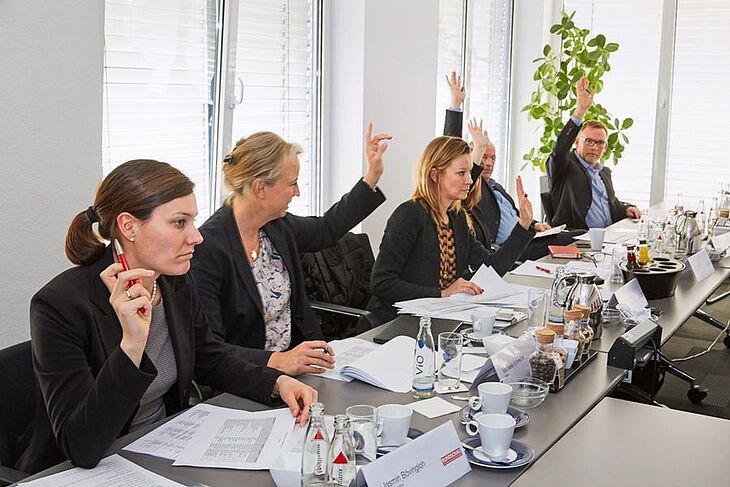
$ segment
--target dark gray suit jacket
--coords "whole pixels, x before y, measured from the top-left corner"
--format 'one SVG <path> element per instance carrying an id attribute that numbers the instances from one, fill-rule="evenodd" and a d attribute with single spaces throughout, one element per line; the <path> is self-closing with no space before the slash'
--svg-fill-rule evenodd
<path id="1" fill-rule="evenodd" d="M 109 292 L 99 277 L 100 272 L 112 263 L 112 253 L 109 247 L 104 256 L 92 265 L 74 267 L 55 277 L 32 298 L 30 309 L 31 338 L 34 366 L 42 397 L 35 419 L 21 441 L 28 444 L 17 465 L 20 470 L 34 473 L 67 459 L 84 468 L 91 468 L 97 464 L 117 437 L 126 434 L 144 393 L 158 372 L 145 353 L 138 369 L 120 347 L 122 330 L 115 313 L 109 302 Z M 158 280 L 177 365 L 177 382 L 164 396 L 166 414 L 173 414 L 187 407 L 193 378 L 218 389 L 270 404 L 274 385 L 281 372 L 239 359 L 236 347 L 218 341 L 210 332 L 188 274 L 181 276 L 160 276 Z"/>
<path id="2" fill-rule="evenodd" d="M 265 330 L 263 305 L 249 264 L 246 256 L 231 208 L 225 204 L 199 228 L 205 240 L 196 248 L 191 271 L 200 296 L 203 311 L 214 334 L 225 341 L 242 347 L 244 356 L 255 363 L 265 365 L 272 353 L 265 350 Z M 291 284 L 292 347 L 304 341 L 324 338 L 319 321 L 311 310 L 306 296 L 301 259 L 301 253 L 318 251 L 332 246 L 354 226 L 363 220 L 386 200 L 382 192 L 372 190 L 361 180 L 321 217 L 302 217 L 290 214 L 266 224 L 263 228 L 282 258 L 288 272 Z"/>
<path id="3" fill-rule="evenodd" d="M 577 157 L 574 151 L 570 150 L 581 128 L 570 119 L 566 124 L 559 135 L 552 153 L 548 159 L 547 172 L 550 179 L 550 196 L 554 211 L 554 217 L 550 223 L 554 226 L 565 224 L 570 228 L 587 229 L 585 218 L 592 203 L 592 190 L 590 176 Z M 612 222 L 616 222 L 626 217 L 626 209 L 633 204 L 621 201 L 616 197 L 611 178 L 611 169 L 604 166 L 599 174 L 606 187 Z"/>

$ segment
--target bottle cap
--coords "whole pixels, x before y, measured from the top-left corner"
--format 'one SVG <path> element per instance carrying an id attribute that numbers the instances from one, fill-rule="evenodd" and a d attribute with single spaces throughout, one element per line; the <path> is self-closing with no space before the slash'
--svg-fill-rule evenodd
<path id="1" fill-rule="evenodd" d="M 555 336 L 556 335 L 554 331 L 549 329 L 543 328 L 535 331 L 535 336 L 538 343 L 543 344 L 549 344 L 553 343 Z"/>
<path id="2" fill-rule="evenodd" d="M 573 309 L 571 310 L 565 310 L 564 313 L 564 321 L 567 322 L 572 321 L 579 320 L 583 317 L 583 312 L 580 310 Z"/>
<path id="3" fill-rule="evenodd" d="M 561 323 L 548 322 L 546 326 L 549 330 L 551 330 L 557 335 L 562 335 L 564 334 L 565 324 Z"/>
<path id="4" fill-rule="evenodd" d="M 591 310 L 589 306 L 581 304 L 575 304 L 573 309 L 580 310 L 583 318 L 588 318 L 590 315 Z"/>

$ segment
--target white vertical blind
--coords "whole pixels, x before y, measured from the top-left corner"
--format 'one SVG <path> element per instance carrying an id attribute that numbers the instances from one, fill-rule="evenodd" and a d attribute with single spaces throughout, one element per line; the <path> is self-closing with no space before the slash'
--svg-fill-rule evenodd
<path id="1" fill-rule="evenodd" d="M 482 119 L 492 142 L 495 146 L 497 159 L 493 177 L 503 183 L 506 172 L 510 91 L 510 77 L 512 13 L 512 0 L 481 0 L 472 3 L 470 25 L 469 54 L 470 96 L 466 115 L 470 118 Z"/>
<path id="2" fill-rule="evenodd" d="M 465 0 L 440 0 L 439 5 L 439 24 L 437 73 L 436 120 L 435 127 L 437 136 L 443 135 L 445 110 L 449 108 L 451 99 L 449 88 L 444 77 L 454 71 L 464 79 L 462 69 L 464 54 L 464 20 Z"/>
<path id="3" fill-rule="evenodd" d="M 209 8 L 206 0 L 105 0 L 105 43 L 102 163 L 105 175 L 118 165 L 130 159 L 149 158 L 168 162 L 183 171 L 195 182 L 200 222 L 210 215 L 209 200 L 210 176 L 208 119 L 211 79 L 210 46 L 214 44 L 215 29 L 209 29 Z"/>
<path id="4" fill-rule="evenodd" d="M 590 29 L 589 38 L 603 33 L 609 42 L 617 42 L 620 47 L 610 58 L 612 70 L 604 75 L 604 89 L 594 99 L 609 110 L 615 117 L 622 119 L 629 117 L 634 118 L 634 125 L 625 132 L 630 141 L 618 165 L 614 166 L 610 160 L 606 163 L 613 171 L 613 182 L 619 199 L 630 202 L 642 208 L 649 207 L 650 194 L 660 49 L 663 0 L 647 0 L 639 2 L 632 0 L 564 0 L 564 9 L 568 12 L 576 11 L 575 22 L 581 27 Z"/>
<path id="5" fill-rule="evenodd" d="M 730 46 L 730 3 L 725 0 L 679 0 L 677 12 L 674 67 L 665 196 L 666 201 L 674 201 L 678 192 L 683 192 L 685 208 L 696 208 L 699 200 L 704 199 L 708 210 L 712 199 L 720 189 L 720 183 L 730 182 L 730 165 L 727 160 L 727 142 L 730 138 L 730 127 L 724 114 L 730 112 L 730 99 L 727 88 L 730 84 L 730 64 L 728 57 Z"/>
<path id="6" fill-rule="evenodd" d="M 301 197 L 293 200 L 288 211 L 306 216 L 316 210 L 317 185 L 312 183 L 316 169 L 313 163 L 314 130 L 312 57 L 315 46 L 312 0 L 239 0 L 236 55 L 237 96 L 242 96 L 242 102 L 233 111 L 232 146 L 240 138 L 262 130 L 275 132 L 286 140 L 301 145 L 304 151 L 299 157 L 301 165 L 299 179 Z"/>

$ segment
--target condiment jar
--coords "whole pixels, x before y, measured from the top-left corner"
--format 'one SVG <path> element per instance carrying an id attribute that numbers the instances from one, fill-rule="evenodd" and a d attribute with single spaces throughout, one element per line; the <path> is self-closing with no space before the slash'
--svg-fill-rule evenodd
<path id="1" fill-rule="evenodd" d="M 583 351 L 585 347 L 586 339 L 584 335 L 581 331 L 581 327 L 582 311 L 573 309 L 564 311 L 565 335 L 570 339 L 578 341 L 574 362 L 581 362 Z"/>
<path id="2" fill-rule="evenodd" d="M 582 315 L 580 323 L 580 329 L 585 339 L 585 343 L 581 358 L 581 362 L 587 360 L 590 352 L 590 347 L 595 334 L 590 324 L 590 315 L 591 311 L 589 306 L 576 304 L 574 309 L 581 311 Z"/>
<path id="3" fill-rule="evenodd" d="M 553 384 L 560 361 L 559 355 L 553 351 L 553 343 L 555 336 L 555 332 L 545 328 L 535 331 L 535 336 L 538 346 L 537 350 L 531 355 L 529 360 L 532 376 L 549 384 Z"/>
<path id="4" fill-rule="evenodd" d="M 555 338 L 553 342 L 553 351 L 559 355 L 561 360 L 561 364 L 558 368 L 556 377 L 557 379 L 554 383 L 556 391 L 562 388 L 565 384 L 565 373 L 568 353 L 563 344 L 563 335 L 565 326 L 561 323 L 548 323 L 545 327 L 555 333 Z"/>

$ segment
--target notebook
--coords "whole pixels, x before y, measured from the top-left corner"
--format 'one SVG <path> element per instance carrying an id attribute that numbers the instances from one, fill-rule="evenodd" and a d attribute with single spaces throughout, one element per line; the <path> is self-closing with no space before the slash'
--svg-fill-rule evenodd
<path id="1" fill-rule="evenodd" d="M 555 258 L 559 258 L 576 259 L 581 257 L 581 252 L 576 245 L 549 245 L 548 247 L 551 257 Z"/>

